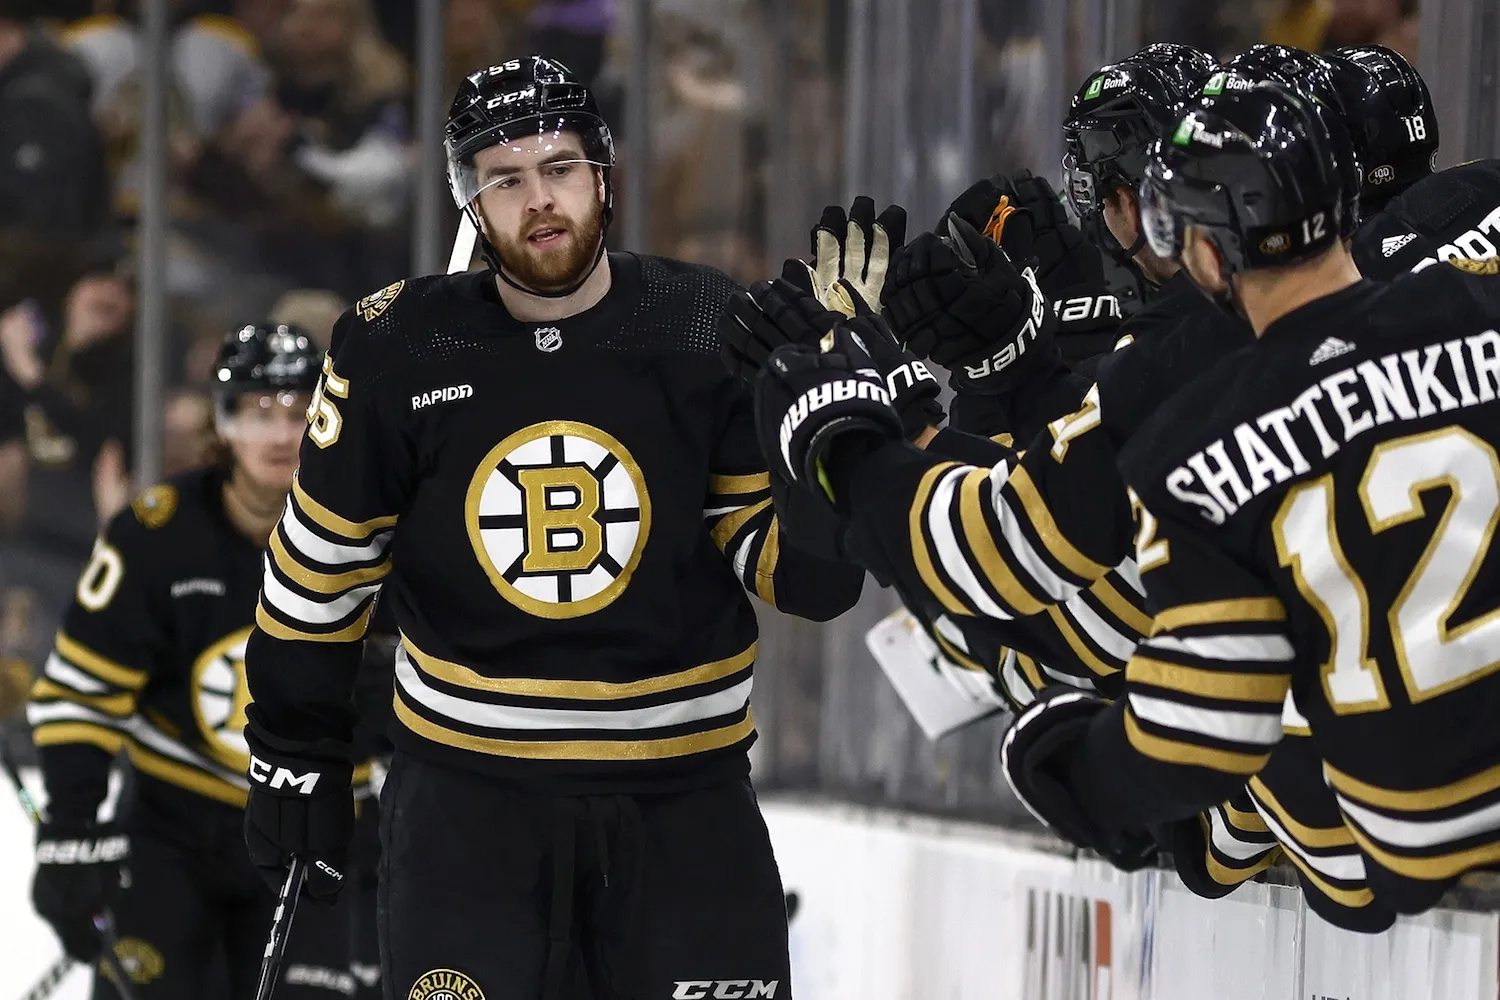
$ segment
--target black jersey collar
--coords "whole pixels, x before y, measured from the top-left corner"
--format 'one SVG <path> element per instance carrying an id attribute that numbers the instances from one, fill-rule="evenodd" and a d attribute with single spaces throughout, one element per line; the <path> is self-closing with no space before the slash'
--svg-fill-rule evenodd
<path id="1" fill-rule="evenodd" d="M 1338 291 L 1318 298 L 1281 317 L 1268 326 L 1261 336 L 1261 340 L 1294 338 L 1304 336 L 1324 337 L 1335 330 L 1357 340 L 1362 330 L 1350 324 L 1353 317 L 1370 315 L 1365 303 L 1386 288 L 1383 283 L 1363 279 Z"/>

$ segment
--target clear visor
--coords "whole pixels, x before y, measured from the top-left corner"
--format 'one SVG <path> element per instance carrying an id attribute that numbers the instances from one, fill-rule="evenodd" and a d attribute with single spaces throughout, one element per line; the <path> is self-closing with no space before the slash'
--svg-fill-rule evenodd
<path id="1" fill-rule="evenodd" d="M 538 181 L 592 183 L 597 169 L 606 169 L 613 165 L 612 140 L 603 126 L 587 127 L 564 118 L 553 118 L 546 127 L 536 120 L 493 133 L 493 142 L 473 152 L 460 154 L 451 141 L 445 143 L 450 191 L 458 208 L 466 209 L 482 191 L 494 189 L 523 191 Z"/>
<path id="2" fill-rule="evenodd" d="M 281 391 L 280 392 L 246 393 L 227 405 L 216 408 L 215 423 L 217 433 L 226 440 L 248 443 L 271 442 L 281 440 L 296 443 L 309 422 L 307 415 L 313 397 L 309 392 Z"/>
<path id="3" fill-rule="evenodd" d="M 1165 180 L 1154 164 L 1148 169 L 1139 191 L 1142 226 L 1149 247 L 1156 256 L 1168 259 L 1177 259 L 1182 252 L 1183 226 L 1171 202 Z"/>
<path id="4" fill-rule="evenodd" d="M 596 185 L 597 169 L 606 166 L 596 161 L 584 158 L 566 158 L 545 161 L 537 165 L 488 168 L 480 172 L 470 181 L 474 192 L 465 206 L 486 192 L 491 192 L 490 199 L 525 201 L 538 191 L 561 192 L 572 194 L 586 194 Z"/>

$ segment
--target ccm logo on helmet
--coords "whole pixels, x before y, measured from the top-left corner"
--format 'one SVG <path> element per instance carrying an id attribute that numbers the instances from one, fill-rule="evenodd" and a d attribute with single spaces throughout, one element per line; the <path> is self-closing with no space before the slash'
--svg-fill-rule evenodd
<path id="1" fill-rule="evenodd" d="M 273 789 L 294 788 L 299 794 L 312 795 L 321 773 L 315 772 L 298 775 L 283 767 L 275 767 L 253 755 L 250 759 L 249 774 L 250 779 Z"/>
<path id="2" fill-rule="evenodd" d="M 774 998 L 779 981 L 745 980 L 727 980 L 723 981 L 679 981 L 674 984 L 673 1000 L 747 1000 L 758 998 Z"/>

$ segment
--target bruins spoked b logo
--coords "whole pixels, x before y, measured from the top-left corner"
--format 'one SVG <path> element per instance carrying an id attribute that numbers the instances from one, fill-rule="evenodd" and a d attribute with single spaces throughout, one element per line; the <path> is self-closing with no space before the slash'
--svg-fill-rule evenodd
<path id="1" fill-rule="evenodd" d="M 485 995 L 476 983 L 466 974 L 450 969 L 436 969 L 422 975 L 412 986 L 408 994 L 408 1000 L 485 1000 Z"/>
<path id="2" fill-rule="evenodd" d="M 487 454 L 474 475 L 466 497 L 466 525 L 477 557 L 498 592 L 515 606 L 538 617 L 561 619 L 586 615 L 605 608 L 626 589 L 650 533 L 651 503 L 640 468 L 621 443 L 600 429 L 570 420 L 538 423 L 510 435 Z"/>

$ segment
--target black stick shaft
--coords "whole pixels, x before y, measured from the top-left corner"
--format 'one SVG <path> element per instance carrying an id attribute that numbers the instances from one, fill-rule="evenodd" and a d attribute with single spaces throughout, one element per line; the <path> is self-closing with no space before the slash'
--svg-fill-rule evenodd
<path id="1" fill-rule="evenodd" d="M 301 857 L 293 857 L 286 879 L 282 887 L 266 944 L 258 987 L 256 993 L 256 1000 L 270 1000 L 273 992 L 291 927 L 296 905 L 306 878 L 306 863 Z"/>

